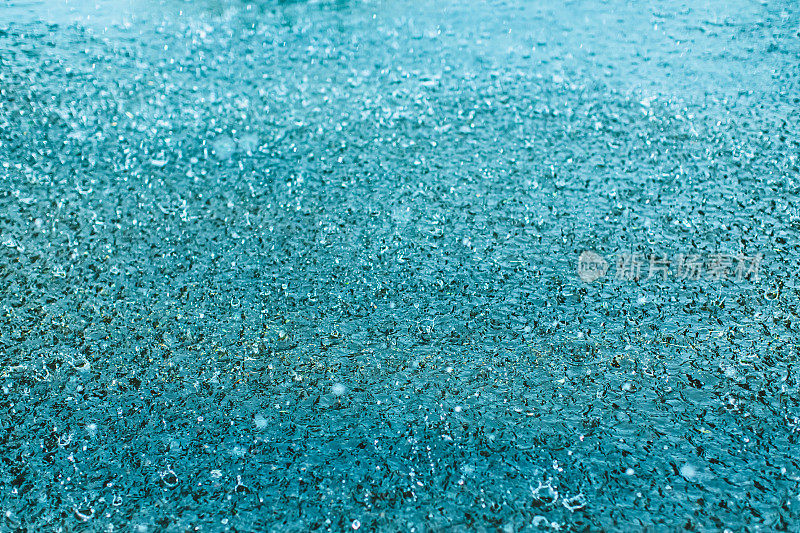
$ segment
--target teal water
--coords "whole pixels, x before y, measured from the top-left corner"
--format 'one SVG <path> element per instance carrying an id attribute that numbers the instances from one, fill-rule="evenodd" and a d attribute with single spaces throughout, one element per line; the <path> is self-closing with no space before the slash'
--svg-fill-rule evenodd
<path id="1" fill-rule="evenodd" d="M 659 2 L 654 8 L 611 2 L 463 4 L 454 2 L 6 2 L 0 5 L 0 372 L 3 396 L 0 420 L 0 524 L 9 531 L 523 530 L 796 530 L 798 522 L 798 385 L 795 373 L 798 296 L 798 11 L 791 2 Z"/>

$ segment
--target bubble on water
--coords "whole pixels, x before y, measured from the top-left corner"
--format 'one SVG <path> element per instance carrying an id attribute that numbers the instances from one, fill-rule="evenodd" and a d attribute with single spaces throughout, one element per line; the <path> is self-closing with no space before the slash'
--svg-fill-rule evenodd
<path id="1" fill-rule="evenodd" d="M 691 480 L 695 478 L 697 474 L 697 469 L 692 465 L 687 463 L 680 467 L 680 475 L 686 479 Z"/>
<path id="2" fill-rule="evenodd" d="M 84 522 L 91 520 L 93 517 L 95 512 L 94 508 L 88 507 L 90 508 L 74 508 L 73 511 L 76 517 L 80 520 Z"/>
<path id="3" fill-rule="evenodd" d="M 259 430 L 264 429 L 268 426 L 269 422 L 267 418 L 263 415 L 262 414 L 258 414 L 254 416 L 254 421 L 256 428 L 261 429 Z"/>
<path id="4" fill-rule="evenodd" d="M 587 504 L 587 500 L 585 496 L 581 493 L 580 493 L 570 498 L 567 498 L 562 501 L 563 506 L 572 512 L 584 508 Z"/>
<path id="5" fill-rule="evenodd" d="M 336 396 L 342 396 L 346 391 L 346 386 L 340 383 L 335 383 L 331 388 L 332 393 Z"/>
<path id="6" fill-rule="evenodd" d="M 534 489 L 532 486 L 530 488 L 533 498 L 544 504 L 553 504 L 557 501 L 559 496 L 557 491 L 551 486 L 549 482 L 546 485 L 539 482 L 538 487 Z"/>
<path id="7" fill-rule="evenodd" d="M 251 492 L 250 490 L 242 481 L 241 475 L 237 475 L 236 480 L 236 484 L 234 488 L 234 492 L 236 493 L 243 494 L 247 494 Z"/>
<path id="8" fill-rule="evenodd" d="M 164 471 L 160 471 L 161 482 L 168 488 L 172 488 L 178 485 L 179 480 L 176 474 L 169 464 Z"/>
<path id="9" fill-rule="evenodd" d="M 352 529 L 357 530 L 361 527 L 361 525 L 360 521 L 356 519 L 357 520 L 353 520 L 351 525 Z"/>
<path id="10" fill-rule="evenodd" d="M 629 467 L 628 467 L 625 472 L 625 474 L 629 476 L 633 476 L 635 473 L 634 469 Z"/>
<path id="11" fill-rule="evenodd" d="M 66 433 L 62 435 L 60 435 L 58 441 L 58 445 L 63 448 L 70 444 L 74 435 L 71 433 Z"/>
<path id="12" fill-rule="evenodd" d="M 80 372 L 87 372 L 91 369 L 91 365 L 87 359 L 83 356 L 74 356 L 70 354 L 63 354 L 68 364 L 74 369 Z"/>

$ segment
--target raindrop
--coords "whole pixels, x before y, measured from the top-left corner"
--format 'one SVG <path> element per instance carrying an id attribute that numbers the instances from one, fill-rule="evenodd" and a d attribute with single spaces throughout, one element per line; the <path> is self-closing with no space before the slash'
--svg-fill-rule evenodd
<path id="1" fill-rule="evenodd" d="M 160 476 L 163 483 L 167 488 L 173 488 L 178 485 L 178 479 L 176 474 L 169 464 L 164 471 L 160 472 Z"/>

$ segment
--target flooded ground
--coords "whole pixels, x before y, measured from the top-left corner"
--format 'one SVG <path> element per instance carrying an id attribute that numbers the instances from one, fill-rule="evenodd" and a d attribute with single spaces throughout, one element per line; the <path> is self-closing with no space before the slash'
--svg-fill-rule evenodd
<path id="1" fill-rule="evenodd" d="M 417 2 L 12 1 L 0 0 L 0 428 L 0 522 L 3 531 L 304 531 L 308 530 L 453 531 L 605 530 L 796 531 L 800 523 L 800 402 L 797 371 L 800 168 L 800 9 L 791 1 L 666 1 L 649 8 L 624 2 Z"/>

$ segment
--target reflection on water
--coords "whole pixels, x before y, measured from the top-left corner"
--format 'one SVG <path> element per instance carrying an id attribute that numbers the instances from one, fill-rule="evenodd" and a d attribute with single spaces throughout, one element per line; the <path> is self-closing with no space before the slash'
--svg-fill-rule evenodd
<path id="1" fill-rule="evenodd" d="M 527 69 L 533 60 L 559 73 L 591 71 L 593 78 L 625 92 L 633 91 L 648 94 L 692 94 L 698 98 L 723 87 L 734 88 L 732 94 L 752 94 L 755 102 L 778 89 L 772 74 L 777 65 L 787 60 L 789 55 L 774 54 L 758 64 L 738 60 L 750 52 L 736 36 L 743 28 L 758 27 L 765 14 L 764 7 L 747 0 L 709 0 L 680 17 L 668 17 L 664 13 L 624 3 L 575 2 L 568 8 L 550 3 L 520 3 L 497 0 L 491 2 L 492 18 L 476 6 L 456 0 L 399 0 L 395 2 L 326 0 L 0 0 L 0 25 L 23 23 L 75 24 L 99 33 L 118 28 L 139 36 L 153 30 L 166 31 L 166 25 L 177 19 L 190 22 L 211 19 L 231 19 L 233 26 L 250 27 L 270 12 L 279 14 L 287 28 L 302 22 L 304 32 L 319 25 L 313 17 L 336 11 L 334 19 L 343 23 L 325 28 L 346 33 L 346 27 L 365 23 L 373 17 L 399 26 L 414 39 L 440 38 L 442 45 L 480 52 L 479 62 L 487 60 L 506 70 L 517 68 Z M 797 8 L 790 3 L 779 3 L 781 20 L 797 19 Z M 675 39 L 674 34 L 691 33 L 693 38 Z M 786 52 L 797 51 L 793 44 Z"/>
<path id="2" fill-rule="evenodd" d="M 209 0 L 192 2 L 185 0 L 0 0 L 0 24 L 42 22 L 53 24 L 78 24 L 89 27 L 126 26 L 166 17 L 206 13 L 212 15 L 221 15 L 229 9 L 261 10 L 278 7 L 289 7 L 297 4 L 319 6 L 334 9 L 342 9 L 351 4 L 348 0 L 276 0 L 255 3 L 238 1 Z"/>
<path id="3" fill-rule="evenodd" d="M 98 25 L 121 25 L 133 23 L 138 14 L 145 14 L 153 8 L 158 2 L 147 0 L 4 0 L 0 6 L 0 24 L 15 23 L 42 22 L 54 24 L 68 24 L 77 23 L 89 26 Z"/>

